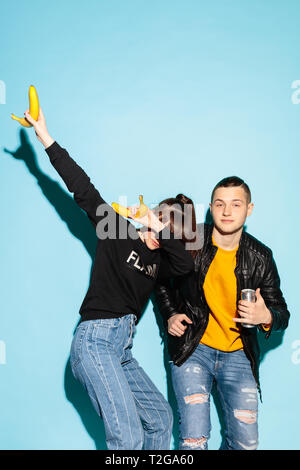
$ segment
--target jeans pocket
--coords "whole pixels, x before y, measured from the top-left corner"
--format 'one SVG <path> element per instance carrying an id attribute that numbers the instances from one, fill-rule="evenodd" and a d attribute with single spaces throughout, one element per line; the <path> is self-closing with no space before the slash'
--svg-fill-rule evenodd
<path id="1" fill-rule="evenodd" d="M 129 320 L 130 321 L 128 327 L 128 329 L 126 329 L 126 341 L 124 346 L 124 350 L 128 349 L 132 349 L 133 343 L 133 338 L 136 331 L 135 320 L 136 319 L 132 316 Z"/>
<path id="2" fill-rule="evenodd" d="M 79 324 L 76 330 L 71 344 L 70 355 L 70 363 L 73 374 L 74 376 L 75 374 L 75 370 L 77 366 L 80 362 L 82 358 L 82 349 L 83 339 L 87 329 L 89 325 L 88 322 L 84 322 Z"/>
<path id="3" fill-rule="evenodd" d="M 104 347 L 105 349 L 109 348 L 113 348 L 117 342 L 118 337 L 121 330 L 122 322 L 122 316 L 117 318 L 108 318 L 93 320 L 90 328 L 86 338 L 87 345 L 87 349 L 91 352 L 96 348 L 96 349 Z"/>

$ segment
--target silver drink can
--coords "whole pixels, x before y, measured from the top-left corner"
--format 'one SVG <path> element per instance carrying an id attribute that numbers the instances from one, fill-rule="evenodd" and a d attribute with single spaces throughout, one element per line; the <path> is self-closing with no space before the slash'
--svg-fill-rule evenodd
<path id="1" fill-rule="evenodd" d="M 241 292 L 241 300 L 246 300 L 250 302 L 256 302 L 256 295 L 255 290 L 251 289 L 243 289 Z M 252 328 L 256 326 L 256 325 L 244 323 L 241 323 L 242 326 L 248 328 Z"/>

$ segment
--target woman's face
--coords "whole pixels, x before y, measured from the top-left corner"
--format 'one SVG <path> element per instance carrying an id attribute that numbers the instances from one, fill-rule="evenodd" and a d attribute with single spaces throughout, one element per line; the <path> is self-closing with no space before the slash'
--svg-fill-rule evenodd
<path id="1" fill-rule="evenodd" d="M 161 247 L 160 244 L 155 235 L 155 233 L 150 230 L 146 230 L 148 231 L 144 231 L 141 235 L 141 231 L 140 234 L 141 236 L 144 241 L 149 249 L 151 250 L 155 250 L 160 248 Z"/>

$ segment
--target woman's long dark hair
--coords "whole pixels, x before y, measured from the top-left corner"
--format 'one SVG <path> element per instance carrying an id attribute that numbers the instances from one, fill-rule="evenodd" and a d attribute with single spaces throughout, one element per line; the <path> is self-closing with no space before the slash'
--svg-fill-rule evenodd
<path id="1" fill-rule="evenodd" d="M 159 203 L 159 207 L 164 205 L 171 206 L 168 212 L 170 227 L 170 231 L 178 234 L 178 229 L 180 232 L 180 238 L 184 244 L 196 242 L 196 230 L 197 232 L 196 218 L 194 205 L 192 200 L 183 194 L 179 193 L 175 198 L 168 198 L 164 200 Z M 199 250 L 190 250 L 192 256 L 194 259 L 198 251 Z M 163 209 L 158 216 L 161 221 L 163 221 L 164 215 Z M 178 222 L 178 218 L 180 221 L 180 227 L 176 227 L 176 222 Z"/>

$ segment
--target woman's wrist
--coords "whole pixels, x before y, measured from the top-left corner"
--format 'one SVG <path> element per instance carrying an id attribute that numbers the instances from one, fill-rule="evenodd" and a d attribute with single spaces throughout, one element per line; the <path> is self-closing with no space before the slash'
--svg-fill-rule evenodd
<path id="1" fill-rule="evenodd" d="M 156 232 L 160 232 L 165 228 L 165 224 L 162 223 L 157 217 L 153 215 L 151 218 L 150 227 L 152 229 Z"/>
<path id="2" fill-rule="evenodd" d="M 49 145 L 51 145 L 56 141 L 49 135 L 46 136 L 42 138 L 41 139 L 42 144 L 44 145 L 45 149 L 49 147 L 51 146 Z"/>

